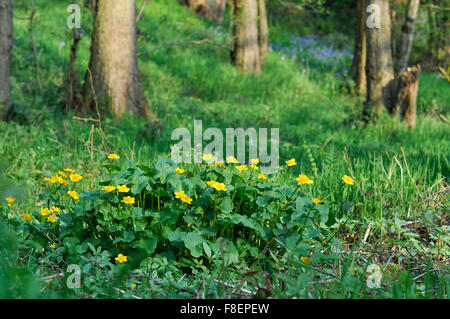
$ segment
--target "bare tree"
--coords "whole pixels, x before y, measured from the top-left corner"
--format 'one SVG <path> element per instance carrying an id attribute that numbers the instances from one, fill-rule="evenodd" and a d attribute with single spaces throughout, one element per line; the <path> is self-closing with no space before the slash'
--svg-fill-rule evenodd
<path id="1" fill-rule="evenodd" d="M 94 29 L 92 37 L 90 62 L 83 89 L 85 100 L 91 108 L 94 103 L 106 104 L 115 115 L 119 116 L 128 110 L 137 115 L 148 116 L 153 116 L 143 90 L 138 70 L 136 28 L 136 0 L 97 0 Z"/>
<path id="2" fill-rule="evenodd" d="M 0 3 L 0 118 L 5 119 L 7 116 L 10 100 L 10 69 L 11 61 L 12 39 L 13 33 L 12 10 L 12 0 L 2 0 Z"/>

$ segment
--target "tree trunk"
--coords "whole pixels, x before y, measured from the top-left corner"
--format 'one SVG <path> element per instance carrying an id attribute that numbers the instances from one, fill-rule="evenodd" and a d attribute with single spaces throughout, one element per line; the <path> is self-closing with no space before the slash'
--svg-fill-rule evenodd
<path id="1" fill-rule="evenodd" d="M 226 4 L 226 0 L 210 0 L 211 14 L 211 18 L 214 22 L 218 24 L 222 24 L 223 22 Z"/>
<path id="2" fill-rule="evenodd" d="M 233 14 L 236 20 L 236 23 L 234 27 L 234 47 L 231 53 L 231 57 L 237 68 L 242 69 L 245 73 L 249 73 L 261 74 L 261 66 L 259 44 L 259 40 L 257 20 L 258 11 L 257 4 L 257 0 L 233 0 Z"/>
<path id="3" fill-rule="evenodd" d="M 257 0 L 259 21 L 258 28 L 259 26 L 259 44 L 260 60 L 260 64 L 263 65 L 265 61 L 267 55 L 268 49 L 268 44 L 269 40 L 268 37 L 269 33 L 267 17 L 266 6 L 266 0 Z"/>
<path id="4" fill-rule="evenodd" d="M 380 28 L 370 27 L 366 22 L 367 48 L 366 73 L 367 87 L 366 104 L 364 112 L 366 115 L 375 114 L 380 114 L 386 106 L 390 111 L 395 101 L 394 83 L 394 72 L 392 60 L 391 43 L 391 26 L 389 8 L 389 0 L 367 0 L 366 5 L 376 5 L 380 10 L 380 14 L 379 18 Z M 368 14 L 368 21 L 372 16 L 376 15 L 376 11 Z"/>
<path id="5" fill-rule="evenodd" d="M 399 85 L 398 86 L 397 103 L 396 103 L 399 107 L 399 111 L 402 119 L 404 119 L 409 127 L 413 129 L 416 125 L 417 104 L 417 96 L 418 92 L 420 71 L 421 71 L 420 65 L 417 65 L 410 68 L 406 68 L 408 69 L 402 73 L 398 81 Z"/>
<path id="6" fill-rule="evenodd" d="M 12 39 L 13 35 L 12 8 L 12 0 L 1 0 L 0 3 L 0 119 L 6 119 L 9 108 L 10 98 L 10 69 L 11 61 Z"/>
<path id="7" fill-rule="evenodd" d="M 366 33 L 365 29 L 366 17 L 365 11 L 366 12 L 365 0 L 357 0 L 356 3 L 357 23 L 355 37 L 355 42 L 353 62 L 351 68 L 351 73 L 354 79 L 355 83 L 355 90 L 358 95 L 366 93 L 366 72 L 365 68 L 366 62 Z"/>
<path id="8" fill-rule="evenodd" d="M 207 18 L 210 19 L 211 9 L 208 0 L 178 0 L 181 4 L 186 6 L 193 10 L 199 15 Z"/>
<path id="9" fill-rule="evenodd" d="M 405 17 L 405 21 L 402 28 L 402 34 L 400 50 L 399 55 L 399 59 L 397 65 L 397 75 L 402 75 L 406 68 L 407 68 L 412 46 L 414 35 L 414 26 L 419 6 L 419 0 L 409 0 L 407 6 Z"/>
<path id="10" fill-rule="evenodd" d="M 136 0 L 97 0 L 96 14 L 91 46 L 91 56 L 89 66 L 91 73 L 87 72 L 84 87 L 84 97 L 91 109 L 93 102 L 105 105 L 118 117 L 126 111 L 130 111 L 136 115 L 153 116 L 143 90 L 138 71 L 136 28 Z M 91 82 L 91 74 L 95 97 L 92 93 Z"/>

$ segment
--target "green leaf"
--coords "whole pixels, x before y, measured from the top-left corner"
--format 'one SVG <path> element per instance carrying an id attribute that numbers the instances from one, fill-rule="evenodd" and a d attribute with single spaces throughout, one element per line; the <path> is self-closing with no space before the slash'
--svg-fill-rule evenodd
<path id="1" fill-rule="evenodd" d="M 203 242 L 203 247 L 204 251 L 208 258 L 211 258 L 212 254 L 211 250 L 209 246 L 206 242 Z"/>
<path id="2" fill-rule="evenodd" d="M 202 245 L 201 245 L 204 241 L 204 240 L 199 234 L 191 232 L 186 235 L 183 239 L 186 248 L 188 248 L 191 253 L 192 256 L 196 258 L 200 257 L 202 254 Z"/>

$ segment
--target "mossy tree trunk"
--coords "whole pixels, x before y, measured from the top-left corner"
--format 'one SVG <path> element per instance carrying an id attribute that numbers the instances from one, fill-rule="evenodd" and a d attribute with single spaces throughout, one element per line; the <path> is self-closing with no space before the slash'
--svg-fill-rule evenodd
<path id="1" fill-rule="evenodd" d="M 92 37 L 90 62 L 89 66 L 90 72 L 87 72 L 84 85 L 83 94 L 89 108 L 93 108 L 96 99 L 99 105 L 104 105 L 117 116 L 121 116 L 126 111 L 130 111 L 136 115 L 147 116 L 153 116 L 147 100 L 144 93 L 138 71 L 136 28 L 136 0 L 97 0 L 94 29 Z M 91 73 L 92 77 L 93 93 L 91 86 Z"/>
<path id="2" fill-rule="evenodd" d="M 394 74 L 391 46 L 391 27 L 389 7 L 389 0 L 367 0 L 366 7 L 370 5 L 376 5 L 375 7 L 380 9 L 380 14 L 379 19 L 380 27 L 371 27 L 366 22 L 367 48 L 366 73 L 367 88 L 366 99 L 366 104 L 364 112 L 367 115 L 377 115 L 383 112 L 384 108 L 391 110 L 395 101 Z M 376 11 L 367 14 L 369 20 L 371 16 L 376 15 Z"/>
<path id="3" fill-rule="evenodd" d="M 355 92 L 359 95 L 366 93 L 366 72 L 365 68 L 366 62 L 366 17 L 366 8 L 365 4 L 366 0 L 356 0 L 357 26 L 356 24 L 355 41 L 353 62 L 351 68 L 351 73 L 354 79 L 355 83 Z"/>
<path id="4" fill-rule="evenodd" d="M 0 3 L 0 119 L 6 119 L 9 108 L 10 98 L 10 72 L 11 60 L 12 40 L 13 34 L 12 9 L 12 0 L 1 0 Z"/>

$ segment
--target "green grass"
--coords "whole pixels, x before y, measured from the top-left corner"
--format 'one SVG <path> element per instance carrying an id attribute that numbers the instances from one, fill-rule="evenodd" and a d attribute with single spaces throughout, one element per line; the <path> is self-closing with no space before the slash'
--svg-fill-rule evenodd
<path id="1" fill-rule="evenodd" d="M 416 276 L 425 273 L 420 270 L 428 264 L 434 269 L 425 276 L 435 287 L 431 296 L 408 291 L 412 286 L 425 284 L 420 280 L 411 286 L 396 277 L 384 292 L 368 295 L 357 290 L 340 293 L 341 286 L 330 283 L 329 293 L 318 287 L 314 297 L 398 297 L 417 296 L 440 297 L 447 296 L 446 283 L 449 279 L 441 258 L 448 260 L 448 196 L 450 140 L 448 117 L 450 104 L 449 83 L 426 70 L 421 76 L 418 103 L 419 114 L 417 129 L 411 130 L 396 119 L 384 116 L 375 124 L 364 125 L 359 119 L 362 102 L 348 93 L 349 83 L 344 76 L 335 76 L 332 64 L 319 64 L 308 69 L 298 61 L 282 60 L 281 52 L 270 52 L 260 77 L 246 76 L 236 71 L 230 63 L 228 50 L 212 45 L 180 45 L 158 48 L 164 44 L 210 38 L 225 46 L 224 38 L 215 39 L 210 28 L 216 26 L 182 7 L 174 0 L 148 2 L 138 26 L 138 52 L 160 48 L 147 54 L 140 55 L 139 66 L 146 95 L 163 126 L 162 132 L 154 138 L 141 132 L 147 120 L 126 116 L 122 119 L 103 118 L 102 125 L 106 139 L 103 145 L 98 127 L 93 128 L 93 140 L 89 140 L 93 123 L 74 120 L 70 112 L 63 112 L 65 74 L 69 60 L 70 32 L 63 29 L 66 20 L 65 3 L 38 2 L 34 30 L 39 57 L 42 91 L 37 88 L 35 80 L 35 60 L 32 52 L 27 20 L 14 19 L 16 47 L 13 51 L 12 94 L 16 111 L 15 121 L 0 124 L 0 155 L 3 175 L 0 181 L 0 197 L 17 196 L 21 212 L 35 209 L 43 189 L 41 179 L 62 168 L 71 167 L 94 179 L 99 176 L 106 152 L 114 152 L 145 165 L 151 165 L 158 155 L 170 155 L 170 133 L 177 127 L 193 128 L 193 119 L 201 119 L 204 127 L 280 128 L 280 165 L 287 159 L 296 158 L 298 165 L 288 180 L 302 172 L 315 180 L 311 193 L 330 202 L 330 210 L 341 211 L 346 203 L 341 201 L 346 195 L 353 206 L 351 219 L 337 235 L 341 238 L 354 232 L 361 241 L 370 223 L 369 249 L 379 263 L 387 263 L 380 255 L 387 253 L 376 242 L 388 243 L 390 248 L 401 240 L 406 242 L 414 257 L 402 247 L 397 252 L 396 262 L 404 278 L 408 261 L 414 264 Z M 84 9 L 82 23 L 87 32 L 80 44 L 76 66 L 81 81 L 88 63 L 92 14 Z M 316 274 L 287 267 L 285 278 L 291 290 L 275 292 L 278 297 L 288 297 Z M 351 252 L 344 246 L 338 248 L 344 269 L 363 265 L 363 255 Z M 429 236 L 422 248 L 417 228 L 410 232 L 418 236 L 404 237 L 404 229 L 397 226 L 404 221 L 418 221 Z M 331 191 L 345 173 L 355 178 L 357 191 L 347 194 Z M 292 36 L 277 24 L 271 35 L 271 42 L 288 46 Z M 27 2 L 15 1 L 16 16 L 26 17 L 29 13 Z M 342 275 L 340 285 L 350 288 L 350 279 Z M 345 36 L 339 34 L 336 48 L 345 45 Z M 210 278 L 211 270 L 198 278 Z M 333 38 L 328 37 L 322 40 L 329 45 Z M 65 40 L 64 48 L 58 44 Z"/>

